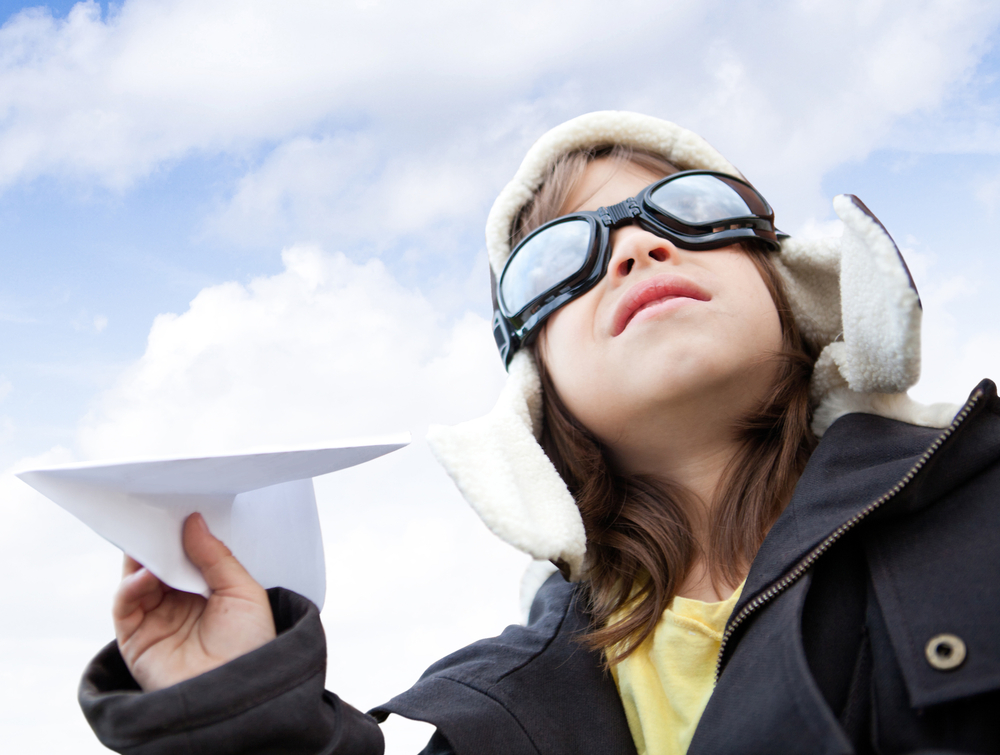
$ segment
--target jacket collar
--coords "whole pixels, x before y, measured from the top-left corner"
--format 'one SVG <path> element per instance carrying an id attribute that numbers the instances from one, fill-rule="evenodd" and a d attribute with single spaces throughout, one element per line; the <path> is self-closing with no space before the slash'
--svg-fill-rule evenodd
<path id="1" fill-rule="evenodd" d="M 774 584 L 794 571 L 825 542 L 868 516 L 880 519 L 903 515 L 927 505 L 973 476 L 1000 457 L 1000 405 L 994 383 L 985 379 L 974 391 L 952 424 L 944 430 L 917 426 L 871 414 L 847 414 L 831 426 L 812 455 L 787 507 L 773 526 L 757 554 L 733 616 L 738 616 L 745 606 L 772 588 Z M 963 457 L 960 464 L 947 464 L 948 458 Z"/>

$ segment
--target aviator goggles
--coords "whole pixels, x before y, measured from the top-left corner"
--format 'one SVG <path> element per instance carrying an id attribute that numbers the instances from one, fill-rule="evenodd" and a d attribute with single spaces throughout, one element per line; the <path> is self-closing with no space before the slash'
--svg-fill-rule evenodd
<path id="1" fill-rule="evenodd" d="M 675 173 L 648 186 L 637 195 L 612 206 L 565 215 L 540 226 L 514 247 L 493 290 L 494 303 L 493 332 L 506 368 L 519 348 L 529 343 L 547 318 L 556 310 L 588 291 L 605 276 L 611 255 L 611 231 L 631 222 L 685 250 L 712 250 L 753 238 L 762 241 L 770 251 L 779 250 L 779 239 L 787 237 L 774 229 L 773 211 L 764 198 L 746 182 L 726 174 L 705 170 L 693 170 Z"/>

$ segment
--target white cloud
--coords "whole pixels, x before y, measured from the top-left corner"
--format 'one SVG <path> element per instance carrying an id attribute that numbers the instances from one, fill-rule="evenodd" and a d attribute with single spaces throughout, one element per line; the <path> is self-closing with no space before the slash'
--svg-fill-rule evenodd
<path id="1" fill-rule="evenodd" d="M 924 300 L 934 306 L 925 308 L 922 343 L 923 357 L 921 380 L 911 391 L 913 398 L 926 403 L 945 401 L 962 404 L 977 384 L 985 378 L 997 380 L 1000 375 L 1000 329 L 984 323 L 977 332 L 963 332 L 959 320 L 931 296 L 924 296 Z M 966 296 L 969 290 L 964 280 L 949 281 Z"/>
<path id="2" fill-rule="evenodd" d="M 747 5 L 728 5 L 722 20 L 713 4 L 652 18 L 642 29 L 619 27 L 616 19 L 607 20 L 600 50 L 578 48 L 557 56 L 524 45 L 515 55 L 536 61 L 531 74 L 518 81 L 512 74 L 512 90 L 501 111 L 488 102 L 456 119 L 434 119 L 434 108 L 449 97 L 461 98 L 458 84 L 420 86 L 429 101 L 422 107 L 399 109 L 405 125 L 388 116 L 347 137 L 311 137 L 294 143 L 317 156 L 301 174 L 282 146 L 249 173 L 211 227 L 226 238 L 240 241 L 274 233 L 276 227 L 300 227 L 313 237 L 356 242 L 364 238 L 328 235 L 353 206 L 343 184 L 357 189 L 356 204 L 374 208 L 367 196 L 420 196 L 401 178 L 409 168 L 417 186 L 438 199 L 429 212 L 391 218 L 382 226 L 389 239 L 426 229 L 448 212 L 451 196 L 465 197 L 454 209 L 483 208 L 512 172 L 527 145 L 547 127 L 581 112 L 606 107 L 636 109 L 676 120 L 702 133 L 740 166 L 777 206 L 783 227 L 796 233 L 805 224 L 832 214 L 819 182 L 831 168 L 865 157 L 872 149 L 911 140 L 909 116 L 927 117 L 920 149 L 947 150 L 953 124 L 937 110 L 958 98 L 979 102 L 964 82 L 979 61 L 988 32 L 1000 19 L 997 7 L 982 3 L 898 5 L 792 3 L 766 16 Z M 528 93 L 543 79 L 547 84 L 545 97 L 532 98 Z M 643 72 L 623 79 L 622 66 Z M 433 242 L 421 236 L 422 249 L 433 249 Z M 511 117 L 510 102 L 519 103 L 515 117 Z M 308 192 L 315 183 L 327 189 Z"/>
<path id="3" fill-rule="evenodd" d="M 0 143 L 0 183 L 53 171 L 94 175 L 111 186 L 120 186 L 192 150 L 237 151 L 295 135 L 331 119 L 350 124 L 385 115 L 419 122 L 456 95 L 489 101 L 498 91 L 532 76 L 533 57 L 514 55 L 522 45 L 544 36 L 553 48 L 576 46 L 587 24 L 578 14 L 568 13 L 555 35 L 527 29 L 558 8 L 530 11 L 527 3 L 502 7 L 480 6 L 472 16 L 463 2 L 439 2 L 431 7 L 400 2 L 361 5 L 312 1 L 278 6 L 263 0 L 128 0 L 102 20 L 98 3 L 78 3 L 64 20 L 55 20 L 42 8 L 15 15 L 0 31 L 0 107 L 8 114 Z M 435 111 L 435 122 L 448 116 Z M 464 19 L 456 34 L 455 20 Z"/>
<path id="4" fill-rule="evenodd" d="M 430 154 L 415 147 L 409 152 L 397 145 L 392 152 L 369 133 L 337 136 L 294 138 L 282 144 L 267 156 L 263 163 L 240 180 L 231 199 L 209 223 L 211 233 L 239 242 L 258 244 L 292 234 L 305 239 L 333 239 L 346 248 L 382 249 L 405 235 L 437 230 L 444 224 L 465 223 L 484 212 L 493 198 L 493 182 L 484 179 L 483 164 L 490 146 L 479 133 Z"/>
<path id="5" fill-rule="evenodd" d="M 901 249 L 919 292 L 923 306 L 922 329 L 922 367 L 920 381 L 910 392 L 914 399 L 927 403 L 945 402 L 963 403 L 976 385 L 986 377 L 996 380 L 1000 373 L 1000 330 L 994 313 L 996 309 L 991 288 L 987 281 L 965 275 L 966 266 L 957 267 L 950 263 L 951 255 L 944 256 L 923 247 L 919 240 L 909 236 Z"/>
<path id="6" fill-rule="evenodd" d="M 120 571 L 120 554 L 83 525 L 7 472 L 0 476 L 0 568 L 4 576 L 8 602 L 23 609 L 21 620 L 5 622 L 0 632 L 0 661 L 7 681 L 0 692 L 0 725 L 11 750 L 27 754 L 71 751 L 85 753 L 105 752 L 86 725 L 75 702 L 76 688 L 83 666 L 100 647 L 112 638 L 109 605 Z M 20 469 L 75 461 L 69 450 L 59 448 L 18 463 Z"/>
<path id="7" fill-rule="evenodd" d="M 830 216 L 828 199 L 819 194 L 821 177 L 833 167 L 866 157 L 872 149 L 897 143 L 896 125 L 904 115 L 927 112 L 944 105 L 980 59 L 991 28 L 996 27 L 1000 9 L 983 2 L 898 4 L 894 3 L 826 3 L 804 2 L 789 4 L 785 11 L 752 17 L 736 14 L 746 40 L 769 40 L 764 49 L 734 43 L 735 31 L 727 29 L 712 53 L 718 85 L 709 88 L 705 100 L 711 105 L 694 114 L 693 124 L 744 170 L 778 209 L 779 221 L 794 230 L 810 216 Z M 927 133 L 932 143 L 940 133 Z M 939 120 L 930 123 L 945 131 Z"/>
<path id="8" fill-rule="evenodd" d="M 472 314 L 448 323 L 424 296 L 399 285 L 377 259 L 360 266 L 337 254 L 327 254 L 314 247 L 299 246 L 284 251 L 285 272 L 255 279 L 246 286 L 231 282 L 202 290 L 183 315 L 161 314 L 152 325 L 145 355 L 124 373 L 116 386 L 100 398 L 80 428 L 80 447 L 86 456 L 209 451 L 258 444 L 319 441 L 340 436 L 392 432 L 407 427 L 421 429 L 430 421 L 450 422 L 487 410 L 504 374 L 486 320 Z"/>
<path id="9" fill-rule="evenodd" d="M 261 0 L 128 0 L 102 20 L 96 3 L 79 3 L 63 22 L 37 10 L 17 15 L 0 30 L 0 107 L 7 115 L 0 130 L 0 185 L 44 174 L 84 176 L 118 187 L 193 152 L 255 155 L 275 144 L 278 150 L 245 178 L 219 222 L 239 235 L 238 219 L 253 211 L 253 227 L 289 217 L 308 217 L 307 232 L 343 195 L 342 190 L 304 190 L 337 184 L 340 173 L 375 176 L 375 184 L 406 187 L 407 174 L 443 196 L 479 197 L 478 185 L 498 189 L 492 166 L 502 163 L 504 178 L 541 127 L 589 109 L 628 106 L 680 121 L 699 130 L 744 168 L 794 223 L 829 210 L 818 198 L 818 181 L 829 167 L 861 157 L 893 136 L 893 125 L 904 116 L 929 113 L 960 93 L 978 103 L 978 94 L 965 86 L 1000 18 L 1000 7 L 985 0 L 818 3 L 788 0 L 763 12 L 757 3 L 629 1 L 614 15 L 596 1 L 468 6 L 453 0 L 428 4 L 303 2 L 278 6 Z M 448 147 L 476 133 L 485 147 L 455 162 Z M 427 224 L 425 215 L 398 219 L 407 230 Z M 402 165 L 395 184 L 384 182 L 387 169 Z M 498 124 L 511 133 L 495 145 Z"/>

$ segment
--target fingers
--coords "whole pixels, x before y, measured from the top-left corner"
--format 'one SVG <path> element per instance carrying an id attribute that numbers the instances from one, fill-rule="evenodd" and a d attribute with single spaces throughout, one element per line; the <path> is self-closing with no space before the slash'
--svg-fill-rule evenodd
<path id="1" fill-rule="evenodd" d="M 143 568 L 141 564 L 126 553 L 123 560 L 122 573 L 122 579 L 136 572 L 140 569 Z"/>
<path id="2" fill-rule="evenodd" d="M 112 615 L 116 628 L 116 634 L 121 639 L 123 635 L 128 635 L 142 621 L 142 617 L 160 604 L 167 589 L 153 574 L 143 567 L 123 579 L 115 595 L 112 608 Z"/>
<path id="3" fill-rule="evenodd" d="M 201 572 L 212 592 L 240 590 L 250 587 L 259 587 L 250 575 L 233 555 L 227 546 L 211 534 L 204 519 L 201 514 L 195 513 L 188 517 L 184 524 L 183 541 L 185 551 L 192 562 Z"/>

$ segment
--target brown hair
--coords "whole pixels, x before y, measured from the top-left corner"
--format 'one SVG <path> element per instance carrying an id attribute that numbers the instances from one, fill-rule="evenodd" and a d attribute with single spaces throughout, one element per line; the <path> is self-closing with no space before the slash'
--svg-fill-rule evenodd
<path id="1" fill-rule="evenodd" d="M 560 399 L 536 343 L 532 347 L 540 371 L 545 415 L 540 443 L 573 494 L 582 516 L 589 544 L 586 580 L 592 628 L 583 640 L 591 647 L 604 649 L 611 663 L 624 659 L 650 635 L 699 554 L 705 557 L 713 584 L 737 582 L 752 561 L 768 530 L 783 510 L 817 440 L 811 431 L 808 386 L 815 357 L 803 340 L 791 314 L 784 287 L 769 253 L 753 244 L 744 244 L 774 301 L 781 325 L 783 348 L 775 357 L 780 363 L 776 381 L 760 407 L 735 428 L 741 446 L 727 466 L 710 514 L 709 539 L 701 552 L 689 513 L 693 494 L 675 482 L 657 476 L 622 474 L 612 463 L 608 449 L 570 413 Z M 531 202 L 522 209 L 512 226 L 514 243 L 542 223 L 555 218 L 588 164 L 600 156 L 621 163 L 627 161 L 664 176 L 679 169 L 659 156 L 617 146 L 571 153 L 557 162 Z"/>

